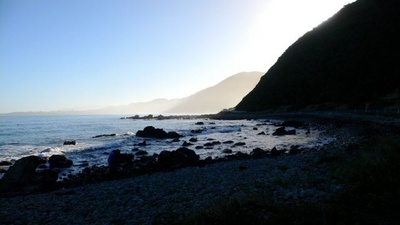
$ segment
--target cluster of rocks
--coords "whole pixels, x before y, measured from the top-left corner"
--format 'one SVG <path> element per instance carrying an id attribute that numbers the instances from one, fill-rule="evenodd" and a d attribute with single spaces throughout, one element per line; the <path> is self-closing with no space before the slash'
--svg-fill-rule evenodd
<path id="1" fill-rule="evenodd" d="M 54 190 L 58 188 L 57 182 L 59 170 L 61 168 L 68 168 L 74 163 L 63 155 L 52 155 L 49 159 L 33 156 L 24 157 L 16 161 L 5 173 L 3 177 L 0 181 L 0 194 L 28 194 Z M 49 166 L 45 165 L 48 163 Z"/>

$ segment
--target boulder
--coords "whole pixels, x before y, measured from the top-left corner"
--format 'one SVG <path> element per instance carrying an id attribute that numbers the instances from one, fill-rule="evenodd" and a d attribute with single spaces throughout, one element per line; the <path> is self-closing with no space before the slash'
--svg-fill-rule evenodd
<path id="1" fill-rule="evenodd" d="M 67 159 L 64 155 L 52 155 L 49 159 L 50 168 L 68 168 L 72 166 L 73 164 L 72 160 Z"/>
<path id="2" fill-rule="evenodd" d="M 168 133 L 162 129 L 158 128 L 154 128 L 153 126 L 148 126 L 141 130 L 137 131 L 136 136 L 141 137 L 145 137 L 161 139 L 173 139 L 182 137 L 182 136 L 175 132 L 168 132 Z"/>
<path id="3" fill-rule="evenodd" d="M 39 157 L 35 156 L 28 156 L 20 159 L 15 162 L 4 175 L 1 181 L 0 188 L 0 193 L 13 192 L 33 192 L 42 191 L 45 187 L 51 180 L 55 183 L 57 176 L 54 181 L 54 179 L 50 179 L 46 176 L 40 175 L 36 172 L 36 168 L 41 164 L 45 163 L 45 160 Z M 51 177 L 54 177 L 54 172 L 50 172 L 52 173 Z M 43 183 L 44 179 L 46 181 L 45 184 Z"/>
<path id="4" fill-rule="evenodd" d="M 162 151 L 158 156 L 158 162 L 162 167 L 167 168 L 177 168 L 185 166 L 194 165 L 199 162 L 199 155 L 196 154 L 193 150 L 186 148 L 180 148 L 174 151 Z"/>

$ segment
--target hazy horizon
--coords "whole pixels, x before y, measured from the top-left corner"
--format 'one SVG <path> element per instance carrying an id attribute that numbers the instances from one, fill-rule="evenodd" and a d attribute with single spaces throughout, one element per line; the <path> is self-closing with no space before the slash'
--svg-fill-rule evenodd
<path id="1" fill-rule="evenodd" d="M 130 1 L 126 0 L 110 1 L 83 1 L 73 0 L 64 2 L 47 0 L 32 1 L 24 0 L 0 1 L 0 113 L 36 111 L 50 111 L 80 109 L 90 109 L 148 101 L 161 98 L 171 99 L 182 98 L 211 86 L 235 74 L 245 71 L 267 71 L 284 51 L 303 34 L 312 29 L 331 16 L 344 6 L 355 0 L 305 0 L 300 2 L 288 0 L 255 0 L 250 2 L 241 0 L 171 1 Z"/>

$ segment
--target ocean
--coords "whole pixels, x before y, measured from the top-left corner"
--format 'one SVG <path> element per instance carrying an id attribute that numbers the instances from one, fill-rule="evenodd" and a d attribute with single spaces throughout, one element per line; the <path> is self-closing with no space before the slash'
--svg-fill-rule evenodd
<path id="1" fill-rule="evenodd" d="M 198 142 L 190 142 L 194 145 L 187 147 L 194 150 L 203 159 L 209 157 L 215 158 L 224 156 L 223 150 L 230 149 L 233 155 L 237 152 L 249 153 L 257 147 L 268 151 L 274 147 L 278 149 L 287 149 L 294 145 L 305 147 L 317 147 L 333 141 L 335 139 L 321 135 L 321 131 L 311 127 L 311 133 L 307 134 L 305 129 L 296 129 L 296 135 L 276 136 L 271 135 L 276 128 L 274 124 L 278 121 L 260 120 L 216 120 L 196 119 L 190 120 L 178 119 L 166 120 L 120 119 L 127 115 L 106 115 L 26 116 L 8 116 L 2 115 L 0 119 L 0 161 L 13 161 L 25 156 L 34 155 L 46 157 L 56 154 L 63 154 L 74 162 L 74 166 L 71 170 L 79 170 L 79 165 L 83 164 L 91 166 L 96 165 L 100 166 L 106 165 L 108 153 L 115 149 L 120 149 L 122 153 L 135 153 L 138 149 L 146 151 L 150 155 L 166 150 L 171 151 L 181 147 L 184 142 L 189 142 L 189 138 L 196 138 Z M 163 129 L 168 132 L 173 130 L 183 136 L 178 142 L 170 139 L 157 139 L 136 137 L 135 133 L 139 130 L 143 130 L 146 126 L 152 126 Z M 221 142 L 211 147 L 206 147 L 196 150 L 195 146 L 202 146 L 210 142 Z M 64 141 L 75 140 L 77 145 L 64 145 Z M 137 145 L 146 140 L 146 147 Z M 237 146 L 233 145 L 239 142 L 245 145 Z M 202 125 L 195 124 L 203 121 Z M 234 143 L 223 144 L 227 141 Z M 196 130 L 202 132 L 192 132 Z M 100 135 L 101 137 L 93 138 Z"/>

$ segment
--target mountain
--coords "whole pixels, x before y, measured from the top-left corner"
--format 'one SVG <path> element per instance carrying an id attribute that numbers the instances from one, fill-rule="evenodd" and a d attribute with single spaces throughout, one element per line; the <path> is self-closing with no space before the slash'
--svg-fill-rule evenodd
<path id="1" fill-rule="evenodd" d="M 139 102 L 126 105 L 104 107 L 104 108 L 89 110 L 64 110 L 44 112 L 22 112 L 14 113 L 12 114 L 29 115 L 64 115 L 69 114 L 80 115 L 84 114 L 88 115 L 99 114 L 160 114 L 164 113 L 175 114 L 193 114 L 216 113 L 226 108 L 231 108 L 238 104 L 242 98 L 252 90 L 258 82 L 263 74 L 262 72 L 243 72 L 227 78 L 216 85 L 205 89 L 185 98 L 175 99 L 157 99 L 147 102 Z"/>
<path id="2" fill-rule="evenodd" d="M 186 98 L 180 103 L 176 106 L 165 112 L 168 113 L 183 114 L 202 113 L 215 113 L 219 112 L 224 109 L 231 108 L 238 104 L 246 94 L 248 94 L 255 86 L 259 81 L 263 73 L 261 72 L 243 72 L 227 78 L 214 86 L 207 88 L 192 95 Z"/>
<path id="3" fill-rule="evenodd" d="M 332 17 L 300 38 L 285 51 L 277 61 L 261 79 L 254 89 L 236 106 L 236 110 L 247 111 L 261 111 L 275 109 L 331 109 L 335 108 L 348 109 L 355 109 L 374 108 L 378 109 L 400 107 L 400 99 L 400 0 L 359 0 L 346 6 Z"/>

